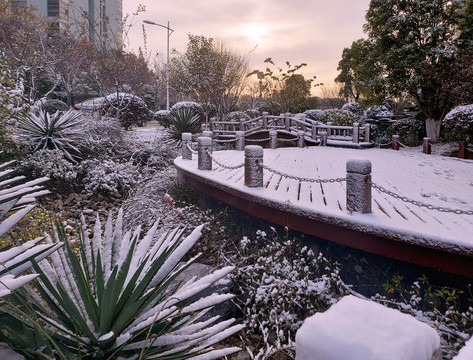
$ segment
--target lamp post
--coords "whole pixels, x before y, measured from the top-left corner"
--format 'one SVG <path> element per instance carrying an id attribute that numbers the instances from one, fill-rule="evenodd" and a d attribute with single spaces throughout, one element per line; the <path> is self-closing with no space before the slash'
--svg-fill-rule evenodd
<path id="1" fill-rule="evenodd" d="M 143 23 L 159 26 L 164 28 L 167 29 L 167 53 L 166 74 L 166 110 L 169 110 L 169 75 L 170 71 L 169 64 L 169 40 L 170 36 L 174 30 L 169 27 L 169 21 L 167 22 L 167 26 L 162 25 L 149 20 L 143 20 Z"/>

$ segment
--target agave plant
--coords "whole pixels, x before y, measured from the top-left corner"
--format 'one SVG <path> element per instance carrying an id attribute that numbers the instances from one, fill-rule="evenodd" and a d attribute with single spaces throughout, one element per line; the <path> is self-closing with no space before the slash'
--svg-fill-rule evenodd
<path id="1" fill-rule="evenodd" d="M 98 216 L 91 237 L 83 219 L 77 251 L 68 243 L 62 226 L 57 222 L 54 239 L 48 239 L 47 243 L 62 243 L 66 245 L 50 256 L 51 261 L 43 260 L 34 267 L 40 276 L 34 287 L 22 289 L 9 298 L 9 303 L 0 310 L 0 320 L 3 324 L 0 341 L 8 344 L 27 358 L 34 358 L 41 355 L 64 359 L 76 358 L 117 359 L 212 359 L 236 352 L 239 348 L 212 349 L 212 345 L 242 329 L 244 325 L 233 325 L 235 319 L 219 321 L 219 316 L 209 316 L 208 311 L 215 305 L 233 297 L 229 294 L 213 294 L 204 298 L 197 295 L 231 272 L 234 267 L 227 267 L 199 279 L 192 278 L 183 283 L 176 283 L 175 278 L 196 260 L 198 256 L 181 263 L 184 255 L 200 237 L 202 226 L 197 228 L 188 236 L 184 237 L 184 229 L 177 228 L 155 239 L 158 226 L 157 221 L 146 235 L 140 239 L 140 226 L 133 232 L 122 233 L 122 213 L 120 209 L 114 229 L 110 215 L 103 232 Z"/>
<path id="2" fill-rule="evenodd" d="M 16 161 L 9 162 L 0 164 L 0 237 L 2 236 L 15 225 L 34 208 L 34 202 L 36 197 L 46 194 L 49 191 L 43 189 L 39 184 L 44 183 L 49 178 L 42 178 L 27 182 L 24 182 L 24 176 L 15 176 L 15 170 L 12 168 Z M 8 294 L 35 278 L 38 275 L 32 274 L 18 276 L 23 272 L 32 266 L 32 259 L 39 261 L 57 249 L 60 244 L 38 244 L 43 238 L 37 238 L 18 246 L 0 250 L 0 298 Z M 10 211 L 16 211 L 16 212 L 7 217 Z"/>
<path id="3" fill-rule="evenodd" d="M 78 143 L 81 138 L 80 124 L 84 123 L 80 112 L 74 110 L 70 110 L 64 113 L 58 111 L 52 115 L 47 112 L 39 109 L 37 114 L 31 112 L 26 116 L 18 121 L 18 129 L 21 130 L 20 137 L 25 143 L 33 146 L 34 151 L 45 149 L 53 150 L 56 149 L 61 150 L 68 159 L 72 161 L 80 154 Z"/>
<path id="4" fill-rule="evenodd" d="M 193 111 L 187 108 L 182 108 L 174 112 L 169 115 L 169 122 L 170 126 L 167 132 L 169 138 L 179 143 L 182 138 L 182 133 L 197 133 L 200 129 L 199 115 L 194 113 Z"/>

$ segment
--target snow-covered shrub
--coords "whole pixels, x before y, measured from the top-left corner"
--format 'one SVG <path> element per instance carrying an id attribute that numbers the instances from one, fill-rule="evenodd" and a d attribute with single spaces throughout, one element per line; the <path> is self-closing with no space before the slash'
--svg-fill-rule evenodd
<path id="1" fill-rule="evenodd" d="M 75 180 L 77 176 L 77 171 L 72 163 L 64 158 L 64 154 L 58 150 L 41 150 L 25 157 L 21 162 L 22 167 L 26 170 L 26 172 L 31 174 L 35 177 L 41 177 L 45 176 L 57 181 L 63 181 L 70 182 Z"/>
<path id="2" fill-rule="evenodd" d="M 64 111 L 62 112 L 69 110 L 70 108 L 67 104 L 60 100 L 56 99 L 47 99 L 42 105 L 42 109 L 50 114 L 54 114 L 58 111 Z"/>
<path id="3" fill-rule="evenodd" d="M 92 116 L 87 116 L 82 126 L 82 140 L 80 144 L 83 158 L 101 158 L 113 155 L 117 149 L 123 142 L 124 138 L 123 129 L 117 119 L 106 117 L 97 118 Z"/>
<path id="4" fill-rule="evenodd" d="M 425 136 L 425 126 L 423 121 L 419 119 L 413 118 L 403 118 L 391 124 L 386 130 L 386 134 L 390 139 L 394 135 L 400 135 L 400 141 L 409 145 L 417 145 L 416 142 L 421 139 Z"/>
<path id="5" fill-rule="evenodd" d="M 192 114 L 193 115 L 197 115 L 198 117 L 199 124 L 205 123 L 205 111 L 201 104 L 195 102 L 189 101 L 182 101 L 184 102 L 179 102 L 173 105 L 170 110 L 172 115 L 184 109 L 188 109 Z"/>
<path id="6" fill-rule="evenodd" d="M 258 109 L 261 112 L 259 113 L 268 112 L 270 116 L 271 115 L 272 115 L 276 116 L 281 114 L 282 112 L 282 108 L 280 104 L 274 101 L 270 100 L 265 100 L 260 106 Z"/>
<path id="7" fill-rule="evenodd" d="M 387 118 L 393 117 L 393 113 L 389 108 L 384 105 L 377 105 L 370 107 L 364 112 L 364 116 L 367 118 L 372 118 L 389 117 Z"/>
<path id="8" fill-rule="evenodd" d="M 319 311 L 323 311 L 329 308 L 340 296 L 346 292 L 346 288 L 339 276 L 339 270 L 336 265 L 331 264 L 322 254 L 316 254 L 297 239 L 290 239 L 287 235 L 280 237 L 272 227 L 269 237 L 264 231 L 258 231 L 256 240 L 245 237 L 241 240 L 241 248 L 239 258 L 233 260 L 239 265 L 232 277 L 235 286 L 239 289 L 238 304 L 244 314 L 248 333 L 261 335 L 264 341 L 256 359 L 265 353 L 291 347 L 297 330 L 301 325 L 305 318 Z M 268 338 L 274 339 L 269 342 Z"/>
<path id="9" fill-rule="evenodd" d="M 125 162 L 117 162 L 111 159 L 92 159 L 90 160 L 86 160 L 81 163 L 81 170 L 83 174 L 82 184 L 84 187 L 84 193 L 88 195 L 99 194 L 127 194 L 135 183 L 139 180 L 139 173 L 137 168 L 131 161 Z"/>
<path id="10" fill-rule="evenodd" d="M 241 330 L 244 325 L 234 325 L 235 319 L 220 320 L 220 316 L 202 317 L 214 306 L 231 299 L 234 295 L 214 293 L 206 296 L 201 293 L 234 270 L 231 265 L 206 276 L 182 283 L 172 281 L 199 258 L 199 254 L 181 263 L 184 256 L 200 238 L 202 225 L 189 234 L 184 229 L 176 228 L 161 236 L 157 236 L 158 222 L 142 237 L 140 227 L 127 231 L 123 227 L 123 213 L 120 209 L 114 225 L 111 215 L 104 228 L 97 217 L 95 228 L 89 229 L 82 218 L 82 230 L 70 243 L 61 224 L 57 224 L 54 236 L 46 238 L 46 244 L 64 246 L 51 255 L 51 261 L 43 260 L 35 266 L 42 280 L 36 283 L 35 287 L 19 292 L 1 307 L 2 329 L 0 340 L 28 358 L 90 359 L 150 359 L 154 358 L 181 359 L 194 358 L 207 359 L 222 358 L 241 349 L 235 347 L 214 349 L 213 345 Z"/>
<path id="11" fill-rule="evenodd" d="M 443 121 L 445 128 L 445 137 L 452 140 L 462 141 L 463 140 L 473 140 L 473 104 L 469 105 L 459 106 L 451 110 L 445 117 Z"/>
<path id="12" fill-rule="evenodd" d="M 251 118 L 249 115 L 244 112 L 240 111 L 236 111 L 228 113 L 224 117 L 224 121 L 233 121 L 238 122 L 242 119 L 246 120 L 250 120 Z"/>
<path id="13" fill-rule="evenodd" d="M 360 122 L 360 117 L 348 111 L 335 109 L 324 110 L 317 120 L 323 123 L 326 124 L 331 121 L 333 126 L 351 126 L 355 123 Z"/>
<path id="14" fill-rule="evenodd" d="M 170 125 L 167 131 L 167 137 L 172 140 L 176 141 L 178 144 L 182 139 L 182 133 L 190 133 L 194 134 L 200 131 L 201 125 L 200 127 L 199 116 L 189 108 L 183 107 L 179 109 L 171 112 L 169 121 Z"/>
<path id="15" fill-rule="evenodd" d="M 37 151 L 47 149 L 52 150 L 56 149 L 62 151 L 65 157 L 72 161 L 74 161 L 80 157 L 80 150 L 78 145 L 82 138 L 81 126 L 84 121 L 82 114 L 74 110 L 63 113 L 58 112 L 50 114 L 40 108 L 37 114 L 32 112 L 18 121 L 18 135 L 23 144 L 32 147 L 33 151 Z"/>
<path id="16" fill-rule="evenodd" d="M 323 110 L 315 109 L 312 109 L 304 111 L 304 114 L 306 114 L 306 118 L 309 119 L 316 121 L 318 121 L 320 116 L 323 114 Z"/>
<path id="17" fill-rule="evenodd" d="M 355 102 L 349 102 L 351 103 L 347 103 L 342 106 L 341 110 L 347 111 L 352 113 L 355 115 L 361 115 L 361 113 L 362 113 L 360 104 Z"/>
<path id="18" fill-rule="evenodd" d="M 124 129 L 127 130 L 133 125 L 139 126 L 143 126 L 151 119 L 152 115 L 144 101 L 137 96 L 125 93 L 120 93 L 118 94 L 114 93 L 106 96 L 106 100 L 102 110 L 103 115 L 117 118 Z"/>
<path id="19" fill-rule="evenodd" d="M 167 128 L 170 126 L 169 121 L 171 112 L 167 110 L 159 110 L 154 113 L 154 119 L 156 119 L 160 125 L 166 128 Z"/>
<path id="20" fill-rule="evenodd" d="M 261 114 L 258 109 L 248 109 L 243 112 L 250 117 L 252 119 L 256 118 L 262 115 Z"/>
<path id="21" fill-rule="evenodd" d="M 150 143 L 140 144 L 133 143 L 128 145 L 127 151 L 131 153 L 130 160 L 135 165 L 142 168 L 142 173 L 144 170 L 148 171 L 152 170 L 155 171 L 164 169 L 173 165 L 174 159 L 180 155 L 180 150 L 175 146 L 159 140 L 158 138 L 156 141 Z"/>
<path id="22" fill-rule="evenodd" d="M 9 66 L 7 58 L 1 48 L 0 51 L 0 125 L 10 122 L 14 118 L 21 112 L 21 106 L 24 84 L 21 77 L 17 80 L 15 80 Z"/>

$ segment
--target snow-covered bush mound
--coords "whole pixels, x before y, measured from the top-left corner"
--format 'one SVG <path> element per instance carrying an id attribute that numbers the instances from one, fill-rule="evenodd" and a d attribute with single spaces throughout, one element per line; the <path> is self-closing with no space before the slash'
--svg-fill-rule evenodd
<path id="1" fill-rule="evenodd" d="M 25 157 L 21 162 L 22 167 L 30 174 L 31 174 L 35 177 L 41 177 L 46 176 L 57 181 L 73 181 L 77 176 L 76 170 L 73 164 L 65 159 L 63 153 L 59 150 L 47 150 L 41 150 Z"/>
<path id="2" fill-rule="evenodd" d="M 169 119 L 171 112 L 167 110 L 159 110 L 154 113 L 154 119 L 156 119 L 162 127 L 168 128 L 170 124 L 169 121 Z"/>
<path id="3" fill-rule="evenodd" d="M 124 129 L 127 130 L 133 125 L 142 126 L 151 119 L 151 114 L 145 102 L 140 97 L 125 93 L 114 93 L 107 96 L 102 112 L 105 115 L 117 118 Z"/>
<path id="4" fill-rule="evenodd" d="M 253 119 L 254 118 L 256 118 L 260 116 L 261 115 L 259 111 L 256 109 L 248 109 L 244 111 L 245 114 L 249 116 L 249 117 Z"/>
<path id="5" fill-rule="evenodd" d="M 231 112 L 225 115 L 224 120 L 225 121 L 233 121 L 237 122 L 241 120 L 242 119 L 246 120 L 250 120 L 252 118 L 244 112 L 240 111 L 233 111 L 235 112 Z"/>
<path id="6" fill-rule="evenodd" d="M 318 121 L 320 116 L 323 114 L 323 110 L 317 109 L 312 109 L 304 111 L 304 114 L 306 114 L 306 118 L 309 119 L 316 121 Z"/>
<path id="7" fill-rule="evenodd" d="M 101 158 L 113 155 L 118 146 L 124 141 L 124 131 L 117 119 L 108 117 L 97 118 L 90 116 L 86 116 L 86 120 L 82 126 L 82 137 L 81 146 L 83 158 Z"/>
<path id="8" fill-rule="evenodd" d="M 268 112 L 270 114 L 268 115 L 272 115 L 276 116 L 281 114 L 282 112 L 282 108 L 280 104 L 274 101 L 268 100 L 267 100 L 257 109 L 261 112 L 260 113 L 264 112 Z"/>
<path id="9" fill-rule="evenodd" d="M 387 106 L 383 105 L 376 105 L 367 109 L 364 114 L 366 118 L 374 118 L 387 117 L 391 117 L 394 115 L 393 113 Z"/>
<path id="10" fill-rule="evenodd" d="M 356 115 L 361 115 L 361 107 L 359 103 L 354 102 L 350 102 L 343 105 L 341 109 L 342 110 L 350 112 Z"/>
<path id="11" fill-rule="evenodd" d="M 66 111 L 70 108 L 67 104 L 60 100 L 56 99 L 48 99 L 42 104 L 42 109 L 50 114 L 54 114 L 57 111 Z"/>
<path id="12" fill-rule="evenodd" d="M 335 126 L 351 126 L 355 123 L 360 122 L 360 117 L 348 111 L 335 109 L 324 110 L 317 120 L 323 123 L 326 124 L 330 122 Z"/>
<path id="13" fill-rule="evenodd" d="M 445 128 L 445 135 L 448 139 L 455 140 L 469 140 L 473 139 L 473 104 L 468 105 L 458 106 L 451 110 L 445 117 L 443 121 Z"/>

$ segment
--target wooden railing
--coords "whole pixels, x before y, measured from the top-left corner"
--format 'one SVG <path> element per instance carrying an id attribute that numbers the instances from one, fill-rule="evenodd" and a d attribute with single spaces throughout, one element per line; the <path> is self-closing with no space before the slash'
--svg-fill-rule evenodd
<path id="1" fill-rule="evenodd" d="M 301 114 L 293 116 L 289 113 L 274 116 L 264 112 L 262 116 L 250 120 L 242 119 L 239 121 L 219 121 L 215 118 L 210 119 L 210 129 L 217 138 L 223 138 L 235 135 L 237 131 L 243 131 L 246 137 L 255 134 L 272 130 L 295 135 L 303 131 L 305 136 L 305 141 L 320 144 L 326 138 L 329 145 L 335 145 L 339 142 L 358 144 L 363 142 L 365 146 L 371 146 L 370 137 L 370 125 L 360 126 L 357 122 L 351 126 L 335 126 L 330 123 L 325 124 L 306 118 L 305 114 Z"/>

